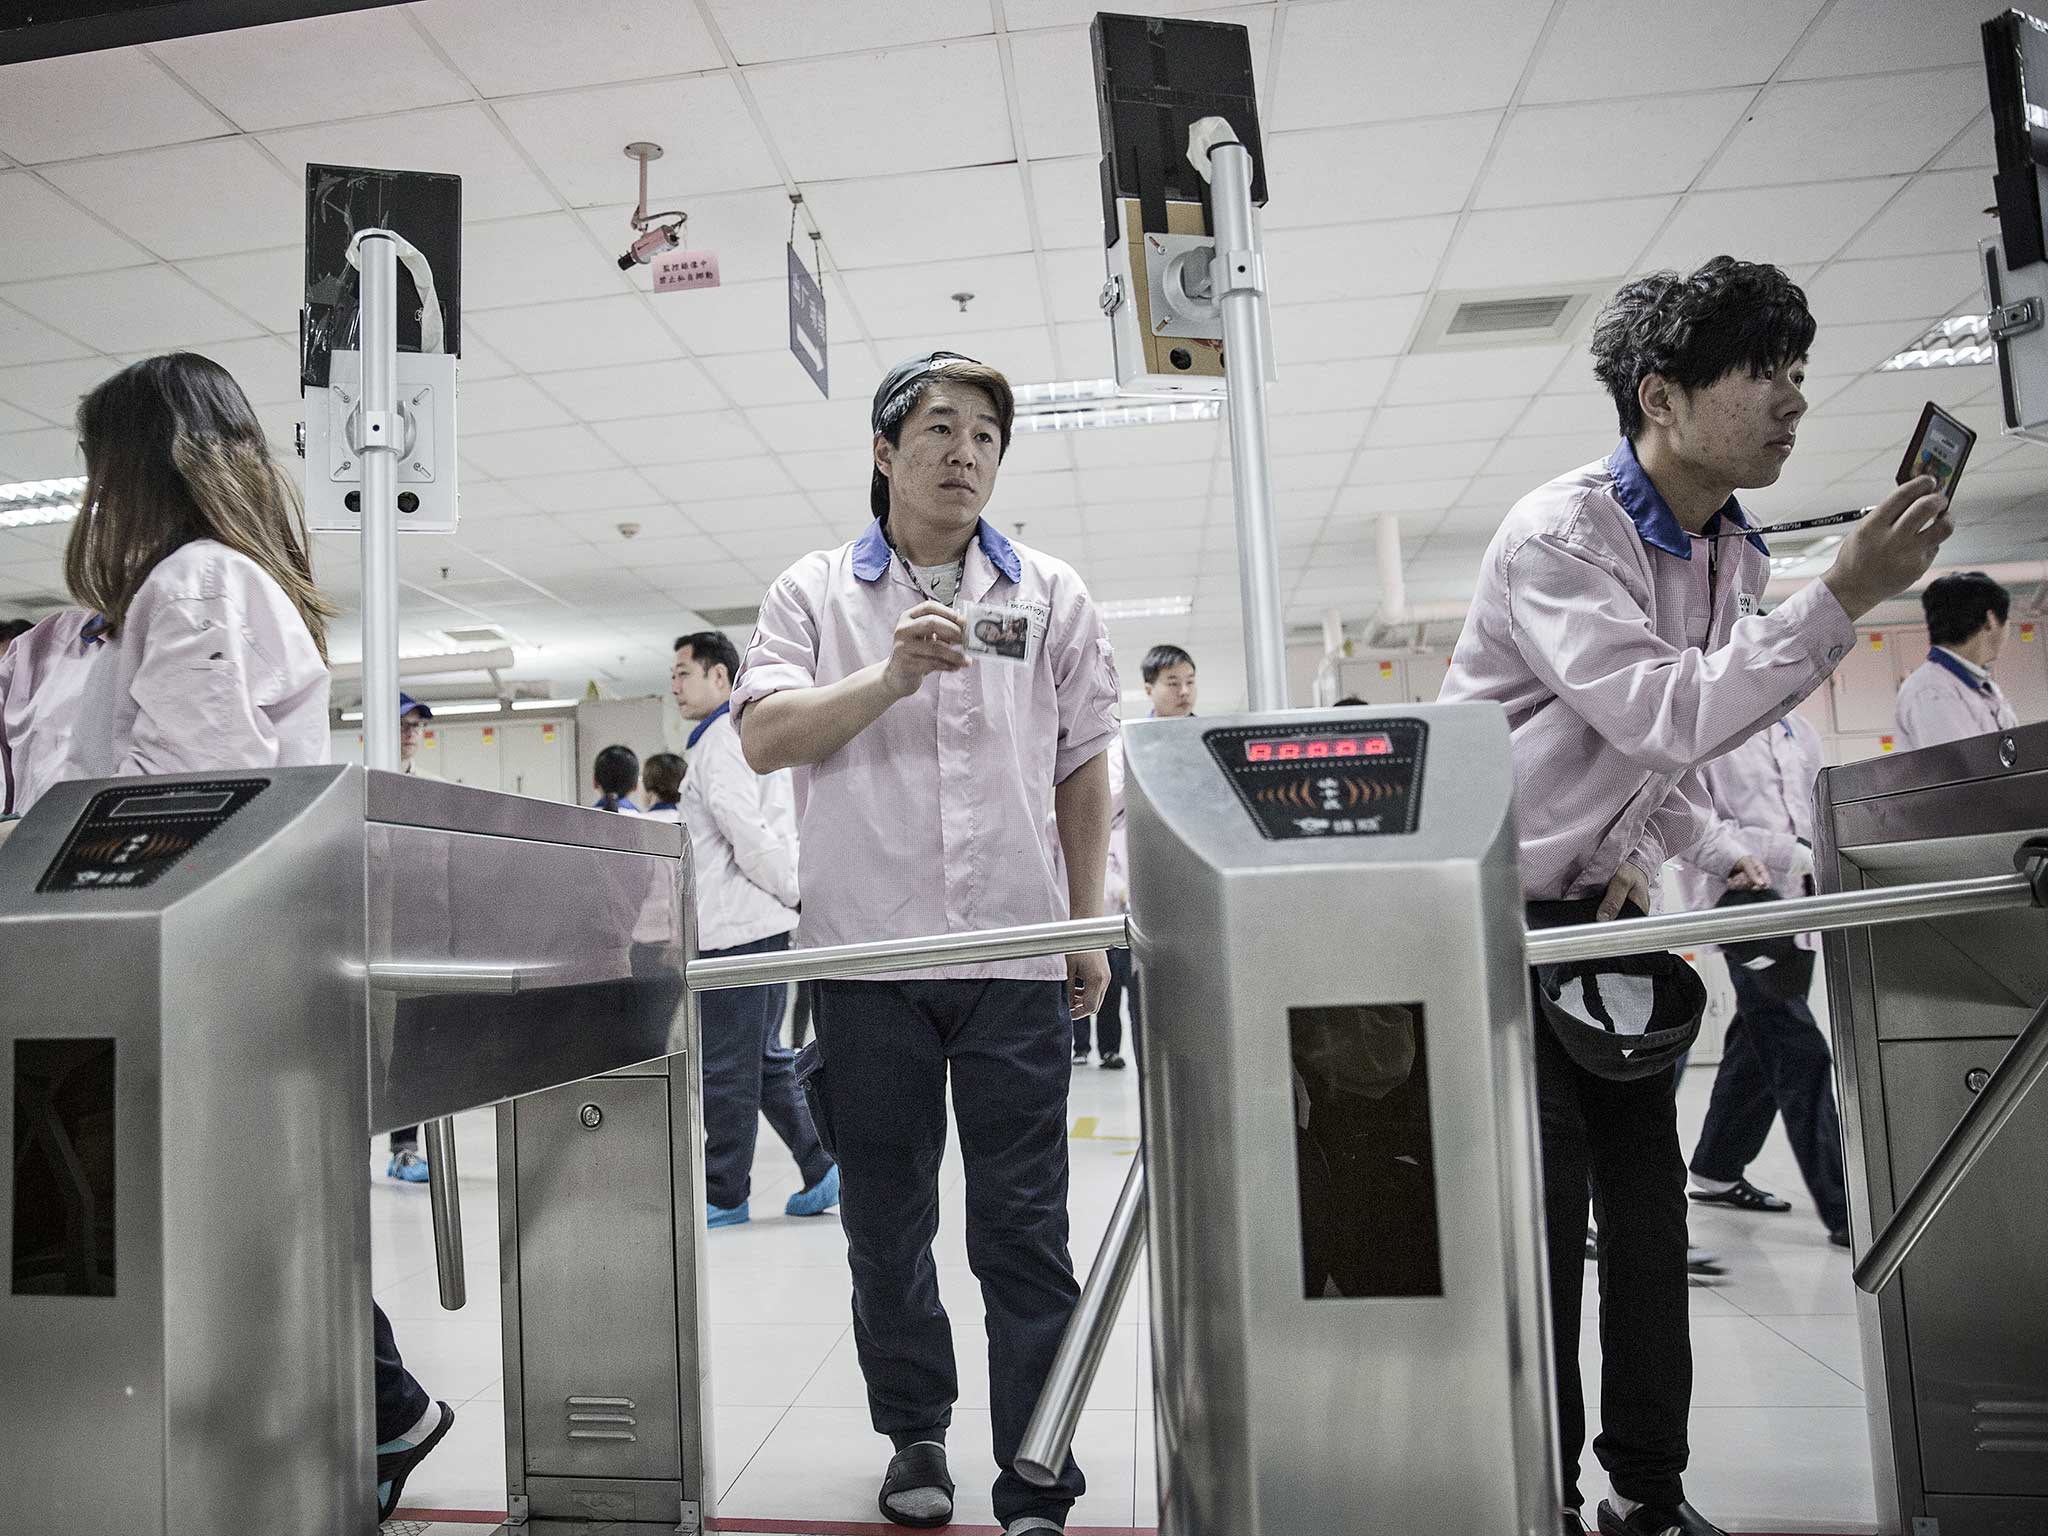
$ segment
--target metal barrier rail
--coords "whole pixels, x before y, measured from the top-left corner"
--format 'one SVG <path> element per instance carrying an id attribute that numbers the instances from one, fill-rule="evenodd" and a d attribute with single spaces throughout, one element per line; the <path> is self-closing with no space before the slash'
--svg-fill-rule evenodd
<path id="1" fill-rule="evenodd" d="M 2035 888 L 2029 875 L 2015 873 L 1758 903 L 1752 906 L 1538 930 L 1524 935 L 1530 965 L 1561 963 L 1711 943 L 1744 941 L 1850 927 L 1998 911 L 2036 905 Z M 1130 946 L 1128 918 L 1111 916 L 695 961 L 686 968 L 689 987 L 701 991 L 826 978 L 851 978 L 944 964 L 965 964 Z"/>
<path id="2" fill-rule="evenodd" d="M 1552 964 L 1687 947 L 1696 944 L 1739 942 L 1852 927 L 1998 911 L 2036 905 L 2035 887 L 2028 875 L 2015 873 L 1863 890 L 1611 922 L 1536 930 L 1526 934 L 1525 947 L 1530 965 Z"/>
<path id="3" fill-rule="evenodd" d="M 1089 919 L 1077 919 L 986 930 L 877 941 L 766 954 L 691 961 L 686 970 L 690 990 L 704 991 L 825 978 L 841 979 L 944 964 L 965 964 L 1129 947 L 1128 919 L 1119 915 Z"/>
<path id="4" fill-rule="evenodd" d="M 1853 1278 L 1859 1288 L 1873 1295 L 1889 1283 L 1932 1223 L 1938 1212 L 2048 1067 L 2048 1002 L 2043 1002 L 2020 1033 L 1935 1156 L 1855 1268 Z"/>
<path id="5" fill-rule="evenodd" d="M 1042 1488 L 1055 1485 L 1068 1458 L 1088 1388 L 1092 1384 L 1145 1242 L 1145 1183 L 1143 1149 L 1139 1148 L 1106 1230 L 1096 1263 L 1092 1266 L 1069 1325 L 1064 1334 L 1013 1465 L 1024 1480 Z"/>

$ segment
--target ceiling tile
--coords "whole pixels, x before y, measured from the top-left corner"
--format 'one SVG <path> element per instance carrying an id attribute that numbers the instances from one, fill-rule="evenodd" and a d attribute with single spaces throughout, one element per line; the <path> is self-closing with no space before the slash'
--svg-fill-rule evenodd
<path id="1" fill-rule="evenodd" d="M 1103 431 L 1085 431 L 1072 435 L 1071 447 L 1085 487 L 1088 472 L 1098 469 L 1145 464 L 1182 464 L 1209 460 L 1222 450 L 1228 431 L 1221 422 L 1196 422 Z M 1282 449 L 1269 437 L 1273 453 L 1335 449 L 1349 445 L 1325 438 L 1319 442 L 1305 442 L 1293 449 Z M 1363 424 L 1362 416 L 1353 413 L 1351 439 L 1354 443 Z"/>
<path id="2" fill-rule="evenodd" d="M 1861 451 L 1867 455 L 1893 446 L 1902 450 L 1911 428 L 1901 429 L 1901 418 L 1896 412 L 1885 410 L 1855 414 L 1840 413 L 1833 411 L 1811 414 L 1802 420 L 1798 428 L 1795 453 L 1787 468 L 1801 464 L 1808 454 L 1826 454 Z"/>
<path id="3" fill-rule="evenodd" d="M 946 332 L 963 316 L 950 295 L 959 291 L 973 294 L 967 317 L 979 329 L 1045 324 L 1036 263 L 1029 255 L 1007 255 L 863 270 L 840 274 L 871 336 L 902 337 Z"/>
<path id="4" fill-rule="evenodd" d="M 1360 225 L 1276 231 L 1265 240 L 1272 302 L 1306 303 L 1419 292 L 1428 289 L 1458 220 L 1452 215 Z"/>
<path id="5" fill-rule="evenodd" d="M 687 512 L 694 502 L 786 493 L 795 489 L 788 476 L 772 458 L 756 456 L 657 466 L 646 471 L 649 480 Z"/>
<path id="6" fill-rule="evenodd" d="M 725 354 L 704 358 L 702 366 L 732 404 L 740 407 L 800 402 L 818 398 L 816 384 L 786 346 L 772 351 Z"/>
<path id="7" fill-rule="evenodd" d="M 1387 405 L 1411 405 L 1514 396 L 1525 399 L 1547 382 L 1568 352 L 1566 344 L 1458 350 L 1406 356 L 1400 360 L 1383 399 Z"/>
<path id="8" fill-rule="evenodd" d="M 1364 216 L 1376 219 L 1454 212 L 1465 205 L 1500 123 L 1498 111 L 1456 117 L 1277 133 L 1267 136 L 1269 202 L 1262 216 L 1267 230 L 1348 222 Z"/>
<path id="9" fill-rule="evenodd" d="M 1995 143 L 1988 109 L 1978 114 L 1951 145 L 1929 167 L 1934 170 L 1994 167 L 1996 162 Z"/>
<path id="10" fill-rule="evenodd" d="M 1369 415 L 1363 409 L 1275 412 L 1268 423 L 1268 449 L 1274 457 L 1305 453 L 1317 453 L 1355 449 L 1361 438 Z"/>
<path id="11" fill-rule="evenodd" d="M 724 401 L 699 364 L 687 358 L 673 358 L 624 369 L 605 367 L 546 373 L 536 377 L 538 385 L 575 416 L 592 422 L 649 415 L 652 411 L 683 412 L 716 410 Z"/>
<path id="12" fill-rule="evenodd" d="M 1634 261 L 1678 201 L 1668 196 L 1472 213 L 1460 231 L 1441 278 L 1442 287 L 1478 289 L 1548 283 L 1576 283 L 1634 269 Z"/>
<path id="13" fill-rule="evenodd" d="M 300 364 L 296 345 L 277 337 L 266 336 L 248 339 L 212 342 L 192 348 L 229 371 L 253 404 L 260 407 L 289 405 L 295 413 L 301 405 Z M 121 358 L 123 364 L 144 360 L 154 353 L 144 352 Z"/>
<path id="14" fill-rule="evenodd" d="M 1392 358 L 1369 358 L 1339 362 L 1301 363 L 1281 368 L 1270 390 L 1274 410 L 1309 412 L 1372 406 L 1378 401 L 1395 364 Z"/>
<path id="15" fill-rule="evenodd" d="M 1526 398 L 1479 401 L 1455 404 L 1383 407 L 1376 414 L 1364 440 L 1369 447 L 1398 447 L 1496 439 L 1505 433 L 1527 403 Z"/>
<path id="16" fill-rule="evenodd" d="M 107 222 L 165 258 L 175 259 L 283 246 L 303 239 L 304 205 L 302 186 L 243 139 L 222 139 L 46 168 L 49 181 Z"/>
<path id="17" fill-rule="evenodd" d="M 658 295 L 653 301 L 665 325 L 696 355 L 758 351 L 788 340 L 788 293 L 786 277 L 778 280 L 725 285 L 718 289 Z M 843 315 L 841 322 L 829 322 L 828 333 L 835 343 L 847 339 Z M 831 311 L 831 289 L 827 286 L 828 318 Z"/>
<path id="18" fill-rule="evenodd" d="M 870 399 L 813 400 L 802 404 L 754 407 L 744 411 L 745 418 L 764 441 L 772 445 L 785 443 L 800 444 L 809 451 L 844 443 L 868 444 L 873 436 L 869 427 Z"/>
<path id="19" fill-rule="evenodd" d="M 501 479 L 616 466 L 618 457 L 587 425 L 572 425 L 525 431 L 465 432 L 461 442 L 461 458 L 485 473 Z"/>
<path id="20" fill-rule="evenodd" d="M 1775 84 L 1763 92 L 1753 111 L 1701 182 L 1706 187 L 1766 185 L 1918 171 L 1942 150 L 1980 108 L 1985 95 L 1981 69 L 1954 68 L 1895 75 L 1886 80 L 1883 110 L 1874 112 L 1869 82 L 1858 79 L 1801 81 Z"/>
<path id="21" fill-rule="evenodd" d="M 1611 398 L 1604 393 L 1561 393 L 1555 384 L 1551 390 L 1532 401 L 1527 412 L 1513 427 L 1514 435 L 1546 436 L 1568 434 L 1587 434 L 1611 448 L 1618 434 L 1617 415 Z"/>
<path id="22" fill-rule="evenodd" d="M 999 162 L 1015 158 L 1004 84 L 994 41 L 976 40 L 828 59 L 756 66 L 745 75 L 777 148 L 798 181 L 829 180 Z"/>
<path id="23" fill-rule="evenodd" d="M 1174 497 L 1194 498 L 1206 494 L 1210 465 L 1206 459 L 1197 463 L 1098 468 L 1082 476 L 1082 493 L 1091 505 L 1115 505 L 1125 501 Z"/>
<path id="24" fill-rule="evenodd" d="M 1012 35 L 1010 45 L 1024 143 L 1017 150 L 1035 159 L 1069 156 L 1098 156 L 1101 152 L 1091 51 L 1087 30 L 1076 28 Z"/>
<path id="25" fill-rule="evenodd" d="M 410 24 L 403 10 L 389 7 L 206 33 L 154 43 L 150 51 L 244 131 L 271 128 L 335 117 L 339 105 L 351 115 L 372 115 L 462 100 L 472 93 Z"/>
<path id="26" fill-rule="evenodd" d="M 716 500 L 705 495 L 691 495 L 685 503 L 690 520 L 699 529 L 715 534 L 731 528 L 805 529 L 811 537 L 818 537 L 824 526 L 810 498 L 802 494 L 785 493 Z"/>
<path id="27" fill-rule="evenodd" d="M 1649 95 L 1765 82 L 1826 0 L 1648 0 L 1566 0 L 1533 71 L 1523 100 L 1533 102 L 1596 100 L 1612 94 Z"/>
<path id="28" fill-rule="evenodd" d="M 148 253 L 124 239 L 27 172 L 0 174 L 0 228 L 7 232 L 0 246 L 0 283 L 147 263 Z"/>
<path id="29" fill-rule="evenodd" d="M 1744 258 L 1786 266 L 1826 261 L 1906 183 L 1894 177 L 1780 187 L 1692 193 L 1684 199 L 1673 219 L 1635 263 L 1637 270 L 1669 267 L 1689 272 L 1718 253 L 1736 253 Z"/>
<path id="30" fill-rule="evenodd" d="M 86 357 L 69 360 L 0 368 L 0 400 L 41 417 L 49 424 L 67 425 L 74 420 L 81 397 L 116 370 L 118 364 L 104 357 Z M 0 347 L 0 355 L 13 356 L 11 350 Z M 4 311 L 0 311 L 0 325 L 4 325 Z"/>
<path id="31" fill-rule="evenodd" d="M 777 457 L 801 490 L 835 496 L 865 484 L 871 460 L 869 444 L 855 442 L 834 451 L 782 453 Z"/>
<path id="32" fill-rule="evenodd" d="M 1911 342 L 1924 327 L 1910 322 L 1880 321 L 1868 323 L 1821 323 L 1809 354 L 1807 397 L 1817 403 L 1827 391 L 1838 387 L 1841 377 L 1867 372 Z"/>
<path id="33" fill-rule="evenodd" d="M 1513 114 L 1474 202 L 1476 207 L 1503 207 L 1681 191 L 1691 185 L 1715 149 L 1755 97 L 1750 89 L 1556 106 L 1523 107 Z"/>
<path id="34" fill-rule="evenodd" d="M 625 297 L 589 299 L 467 316 L 464 325 L 520 369 L 531 372 L 604 366 L 621 367 L 635 363 L 676 357 L 681 350 L 674 337 L 653 321 L 638 298 Z"/>
<path id="35" fill-rule="evenodd" d="M 1058 373 L 1064 378 L 1097 378 L 1113 376 L 1114 368 L 1110 328 L 1106 320 L 1098 319 L 1091 322 L 1079 322 L 1054 326 L 1062 365 Z"/>
<path id="36" fill-rule="evenodd" d="M 31 430 L 0 435 L 0 475 L 11 481 L 67 477 L 84 473 L 78 449 L 76 431 L 68 427 Z M 22 530 L 23 534 L 35 533 L 39 530 Z"/>
<path id="37" fill-rule="evenodd" d="M 1951 312 L 1950 306 L 1981 291 L 1982 281 L 1973 252 L 1831 263 L 1807 288 L 1809 306 L 1823 324 L 1834 322 L 1866 322 L 1896 319 L 1929 324 Z"/>
<path id="38" fill-rule="evenodd" d="M 409 8 L 479 92 L 490 97 L 717 69 L 722 61 L 696 8 L 666 0 L 576 0 L 573 46 L 564 47 L 563 13 L 556 0 L 426 0 Z"/>
<path id="39" fill-rule="evenodd" d="M 1032 239 L 1018 167 L 1008 164 L 845 181 L 808 183 L 803 189 L 807 205 L 824 234 L 835 262 L 845 270 L 910 262 L 1030 250 Z"/>
<path id="40" fill-rule="evenodd" d="M 464 220 L 502 218 L 554 209 L 558 201 L 481 107 L 467 104 L 430 110 L 394 114 L 261 135 L 260 142 L 300 179 L 307 163 L 359 166 L 456 174 L 462 178 L 461 203 Z"/>
<path id="41" fill-rule="evenodd" d="M 1007 27 L 1014 32 L 1053 26 L 1087 25 L 1101 8 L 1097 0 L 1005 0 L 1004 13 Z M 1219 19 L 1206 13 L 1243 4 L 1241 0 L 1119 0 L 1117 13 L 1135 15 L 1190 16 L 1206 20 Z"/>
<path id="42" fill-rule="evenodd" d="M 1997 220 L 1984 212 L 1996 202 L 1990 173 L 1980 169 L 1926 173 L 1914 179 L 1905 190 L 1852 244 L 1845 254 L 1857 258 L 1926 254 L 1958 250 L 1975 252 L 1979 238 L 1998 235 Z"/>
<path id="43" fill-rule="evenodd" d="M 462 233 L 463 307 L 466 314 L 562 299 L 606 297 L 630 289 L 632 283 L 593 242 L 586 227 L 571 214 L 560 212 L 503 220 L 465 223 Z M 663 296 L 683 299 L 696 295 Z"/>
<path id="44" fill-rule="evenodd" d="M 1983 370 L 1971 368 L 1934 368 L 1868 374 L 1829 399 L 1824 411 L 1830 419 L 1864 413 L 1891 412 L 1900 457 L 1922 407 L 1929 399 L 1963 415 L 1968 401 L 1978 391 Z"/>
<path id="45" fill-rule="evenodd" d="M 935 350 L 956 351 L 997 368 L 1016 386 L 1056 378 L 1049 330 L 1042 325 L 995 330 L 947 329 L 927 335 L 889 339 L 877 344 L 889 366 L 901 359 L 926 355 Z M 876 376 L 865 390 L 845 392 L 853 398 L 870 398 L 881 380 Z M 1043 441 L 1026 450 L 1035 454 L 1046 450 Z"/>
<path id="46" fill-rule="evenodd" d="M 1261 73 L 1260 79 L 1275 79 L 1273 127 L 1288 129 L 1405 118 L 1501 107 L 1509 102 L 1541 29 L 1547 7 L 1518 0 L 1475 0 L 1459 9 L 1452 36 L 1439 12 L 1401 0 L 1333 0 L 1289 6 L 1277 77 Z"/>
<path id="47" fill-rule="evenodd" d="M 995 497 L 1006 514 L 1028 513 L 1035 517 L 1055 511 L 1077 508 L 1082 500 L 1077 475 L 1071 471 L 1056 471 L 1044 473 L 1015 472 L 1006 465 L 999 475 Z M 870 462 L 869 444 L 862 442 L 862 462 Z M 840 485 L 867 484 L 864 470 L 857 481 L 850 479 Z"/>
<path id="48" fill-rule="evenodd" d="M 745 417 L 733 410 L 683 412 L 598 422 L 595 431 L 626 461 L 638 466 L 691 462 L 767 451 Z"/>
<path id="49" fill-rule="evenodd" d="M 777 184 L 780 176 L 731 78 L 720 74 L 570 91 L 501 101 L 494 105 L 500 119 L 562 195 L 573 205 L 612 205 L 636 197 L 638 170 L 622 149 L 627 142 L 647 139 L 664 145 L 667 153 L 649 166 L 650 200 L 664 208 L 698 194 Z"/>
<path id="50" fill-rule="evenodd" d="M 1102 248 L 1104 230 L 1098 157 L 1086 156 L 1067 159 L 1030 161 L 1028 166 L 1041 246 L 1048 250 L 1072 247 Z"/>
<path id="51" fill-rule="evenodd" d="M 11 286 L 0 296 L 29 314 L 107 353 L 156 351 L 257 334 L 258 326 L 225 308 L 169 267 L 160 265 Z M 0 319 L 0 356 L 23 358 L 27 355 L 10 342 Z"/>
<path id="52" fill-rule="evenodd" d="M 1050 294 L 1051 318 L 1057 323 L 1103 322 L 1100 297 L 1106 276 L 1105 252 L 1099 246 L 1071 250 L 1048 252 L 1041 258 Z"/>
<path id="53" fill-rule="evenodd" d="M 988 35 L 994 27 L 986 0 L 838 0 L 822 6 L 813 0 L 710 0 L 711 14 L 741 64 L 895 47 L 906 44 Z"/>
<path id="54" fill-rule="evenodd" d="M 53 423 L 14 406 L 0 402 L 0 433 L 8 433 L 45 428 Z"/>
<path id="55" fill-rule="evenodd" d="M 1357 455 L 1348 482 L 1353 485 L 1394 485 L 1409 482 L 1455 483 L 1477 472 L 1495 445 L 1490 441 L 1440 443 L 1418 446 L 1365 448 Z"/>
<path id="56" fill-rule="evenodd" d="M 141 49 L 125 48 L 8 64 L 5 68 L 5 105 L 0 110 L 0 153 L 29 164 L 185 142 L 230 131 L 220 118 L 171 77 Z"/>
<path id="57" fill-rule="evenodd" d="M 534 506 L 554 514 L 634 510 L 641 511 L 665 500 L 635 469 L 594 468 L 575 473 L 555 473 L 522 477 L 509 482 L 511 490 Z"/>
<path id="58" fill-rule="evenodd" d="M 208 292 L 273 333 L 296 333 L 305 290 L 304 251 L 302 244 L 270 250 L 179 262 L 179 269 Z"/>
<path id="59" fill-rule="evenodd" d="M 1511 475 L 1522 477 L 1527 490 L 1606 456 L 1614 447 L 1615 433 L 1603 430 L 1555 435 L 1512 436 L 1499 442 L 1484 463 L 1483 478 Z"/>
<path id="60" fill-rule="evenodd" d="M 516 376 L 497 380 L 464 383 L 460 394 L 460 430 L 465 442 L 471 433 L 486 434 L 569 424 L 570 415 L 525 377 Z"/>
<path id="61" fill-rule="evenodd" d="M 1924 0 L 1837 0 L 1786 62 L 1779 78 L 1798 79 L 1822 76 L 1890 73 L 1904 61 L 1921 66 L 1982 63 L 1979 24 L 2007 7 L 2004 0 L 1945 0 L 1932 10 Z"/>
<path id="62" fill-rule="evenodd" d="M 1396 354 L 1405 350 L 1427 297 L 1418 293 L 1387 298 L 1276 305 L 1271 314 L 1275 358 L 1281 368 L 1293 363 Z"/>

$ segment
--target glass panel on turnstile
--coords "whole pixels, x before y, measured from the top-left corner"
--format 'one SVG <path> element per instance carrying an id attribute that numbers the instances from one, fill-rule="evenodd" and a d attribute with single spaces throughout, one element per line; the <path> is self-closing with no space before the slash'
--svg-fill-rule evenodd
<path id="1" fill-rule="evenodd" d="M 14 1295 L 98 1297 L 115 1296 L 115 1041 L 109 1038 L 17 1038 L 13 1055 L 13 1169 L 11 1290 Z"/>
<path id="2" fill-rule="evenodd" d="M 1430 1123 L 1424 1009 L 1418 1004 L 1292 1008 L 1289 1016 L 1304 1295 L 1307 1299 L 1442 1296 L 1435 1157 Z"/>

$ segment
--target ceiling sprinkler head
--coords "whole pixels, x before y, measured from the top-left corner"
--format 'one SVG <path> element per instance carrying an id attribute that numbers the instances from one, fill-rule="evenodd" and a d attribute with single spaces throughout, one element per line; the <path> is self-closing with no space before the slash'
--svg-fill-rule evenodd
<path id="1" fill-rule="evenodd" d="M 959 306 L 960 313 L 967 313 L 969 303 L 977 296 L 972 291 L 958 291 L 949 296 Z"/>
<path id="2" fill-rule="evenodd" d="M 641 530 L 641 524 L 628 521 L 617 524 L 617 531 L 623 540 L 631 540 L 636 537 Z"/>

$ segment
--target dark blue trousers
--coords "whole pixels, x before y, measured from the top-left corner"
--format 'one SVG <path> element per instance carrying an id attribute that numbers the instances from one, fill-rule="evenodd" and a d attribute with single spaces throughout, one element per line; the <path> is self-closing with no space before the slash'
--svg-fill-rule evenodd
<path id="1" fill-rule="evenodd" d="M 1139 978 L 1129 948 L 1113 947 L 1107 953 L 1110 977 L 1099 1011 L 1092 1019 L 1097 1048 L 1102 1057 L 1120 1054 L 1123 1037 L 1123 1008 L 1127 997 L 1132 1040 L 1135 1048 L 1140 1024 L 1141 995 Z M 1089 1051 L 1091 1018 L 1086 1016 L 1074 1021 L 1074 1051 L 1084 1055 Z"/>
<path id="2" fill-rule="evenodd" d="M 1834 1091 L 1831 1053 L 1804 997 L 1813 972 L 1814 955 L 1801 951 L 1802 962 L 1780 961 L 1767 978 L 1730 961 L 1728 968 L 1737 1002 L 1701 1135 L 1689 1165 L 1693 1174 L 1722 1182 L 1737 1179 L 1761 1151 L 1776 1115 L 1783 1114 L 1790 1143 L 1820 1218 L 1831 1233 L 1848 1228 L 1841 1126 Z"/>
<path id="3" fill-rule="evenodd" d="M 429 1406 L 430 1398 L 403 1365 L 390 1322 L 380 1307 L 373 1303 L 373 1342 L 376 1442 L 381 1444 L 397 1437 L 419 1420 Z"/>
<path id="4" fill-rule="evenodd" d="M 966 1245 L 986 1306 L 994 1456 L 1001 1471 L 993 1490 L 994 1514 L 1003 1525 L 1030 1514 L 1061 1520 L 1086 1483 L 1071 1457 L 1054 1489 L 1033 1488 L 1010 1468 L 1078 1295 L 1069 1248 L 1067 1110 L 1071 1039 L 1063 982 L 1013 980 L 821 981 L 815 1019 L 822 1064 L 822 1117 L 841 1169 L 843 1222 L 852 1270 L 854 1331 L 875 1428 L 901 1447 L 919 1439 L 943 1439 L 957 1394 L 956 1361 L 931 1250 L 939 1219 L 938 1175 L 947 1135 L 946 1092 L 949 1079 L 966 1174 Z"/>
<path id="5" fill-rule="evenodd" d="M 760 1117 L 765 1116 L 798 1164 L 806 1189 L 827 1175 L 832 1162 L 822 1148 L 794 1074 L 794 1055 L 780 1040 L 787 987 L 778 985 L 704 992 L 700 1002 L 706 1190 L 708 1203 L 728 1209 L 748 1199 Z M 787 950 L 788 935 L 780 935 L 704 954 L 708 958 Z"/>

